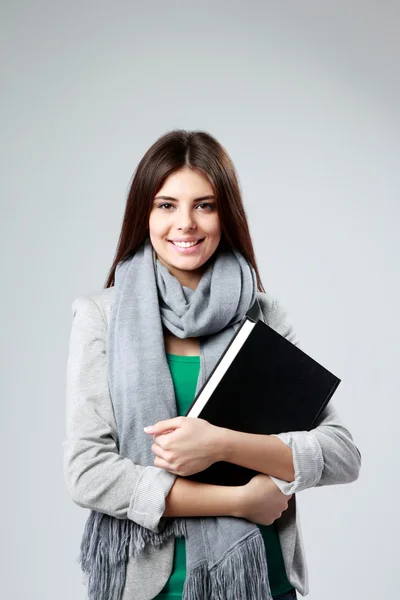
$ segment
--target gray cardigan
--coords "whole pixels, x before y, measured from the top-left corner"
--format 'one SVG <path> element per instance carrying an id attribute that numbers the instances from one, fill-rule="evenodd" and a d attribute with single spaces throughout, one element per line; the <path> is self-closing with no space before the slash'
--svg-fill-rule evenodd
<path id="1" fill-rule="evenodd" d="M 106 359 L 106 332 L 114 291 L 112 286 L 92 295 L 76 298 L 72 305 L 72 324 L 69 343 L 66 384 L 66 436 L 62 443 L 64 451 L 64 475 L 68 490 L 74 502 L 81 507 L 98 511 L 120 518 L 129 518 L 156 533 L 164 520 L 165 499 L 170 489 L 170 479 L 163 476 L 166 472 L 156 466 L 141 466 L 117 454 L 117 431 L 108 387 Z M 361 462 L 361 455 L 349 431 L 342 423 L 331 401 L 322 414 L 318 426 L 311 431 L 296 431 L 277 435 L 292 449 L 296 480 L 288 482 L 272 477 L 275 482 L 285 494 L 293 494 L 288 504 L 288 508 L 276 522 L 287 575 L 291 584 L 304 596 L 309 593 L 308 574 L 295 493 L 311 487 L 348 483 L 358 479 Z M 128 557 L 126 579 L 122 600 L 149 600 L 160 592 L 171 574 L 175 539 L 171 539 L 160 548 L 150 547 L 137 558 Z M 269 294 L 257 292 L 261 311 L 259 317 L 292 342 L 300 347 L 289 316 L 281 303 Z"/>

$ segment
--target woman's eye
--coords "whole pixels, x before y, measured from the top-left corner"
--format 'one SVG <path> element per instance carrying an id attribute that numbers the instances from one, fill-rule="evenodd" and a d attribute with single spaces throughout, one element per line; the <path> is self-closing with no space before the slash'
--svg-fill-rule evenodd
<path id="1" fill-rule="evenodd" d="M 163 209 L 165 208 L 163 207 L 168 207 L 173 206 L 169 203 L 163 203 L 165 204 L 161 204 L 157 207 Z"/>
<path id="2" fill-rule="evenodd" d="M 213 210 L 215 205 L 210 203 L 203 203 L 198 205 L 198 206 L 202 206 L 205 207 L 211 211 L 212 210 Z"/>

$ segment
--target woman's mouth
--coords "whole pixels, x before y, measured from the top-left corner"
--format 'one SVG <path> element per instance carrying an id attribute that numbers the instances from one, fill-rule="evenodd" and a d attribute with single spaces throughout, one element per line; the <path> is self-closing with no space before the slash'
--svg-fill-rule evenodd
<path id="1" fill-rule="evenodd" d="M 189 243 L 178 242 L 174 242 L 170 240 L 169 241 L 176 251 L 180 253 L 181 254 L 193 254 L 197 252 L 201 244 L 204 240 L 204 238 L 194 243 L 193 242 Z"/>

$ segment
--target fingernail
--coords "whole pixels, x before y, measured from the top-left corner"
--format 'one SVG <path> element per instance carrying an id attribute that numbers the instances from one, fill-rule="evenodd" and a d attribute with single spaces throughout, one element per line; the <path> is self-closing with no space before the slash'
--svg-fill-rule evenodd
<path id="1" fill-rule="evenodd" d="M 144 430 L 146 433 L 151 431 L 153 427 L 154 426 L 146 426 L 148 427 L 144 427 Z"/>

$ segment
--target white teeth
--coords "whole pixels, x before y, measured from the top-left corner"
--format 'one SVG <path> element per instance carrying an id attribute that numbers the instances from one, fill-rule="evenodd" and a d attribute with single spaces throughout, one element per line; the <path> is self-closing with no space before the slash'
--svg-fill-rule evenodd
<path id="1" fill-rule="evenodd" d="M 186 248 L 191 247 L 197 244 L 199 242 L 197 241 L 195 242 L 172 242 L 173 244 L 177 246 Z"/>

